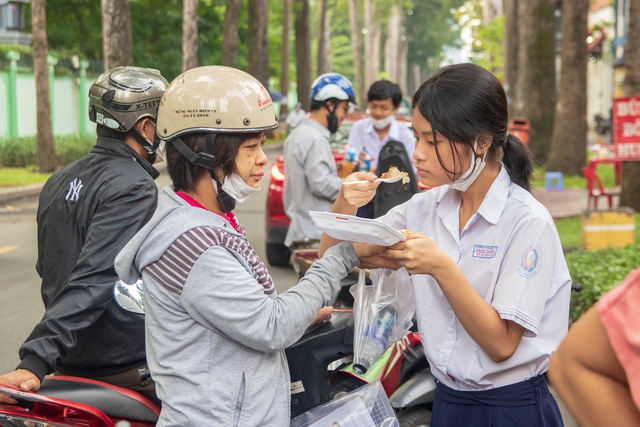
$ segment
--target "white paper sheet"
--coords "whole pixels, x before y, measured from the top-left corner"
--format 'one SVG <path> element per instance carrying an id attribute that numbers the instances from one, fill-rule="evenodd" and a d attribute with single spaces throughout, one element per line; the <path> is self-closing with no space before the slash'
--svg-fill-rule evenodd
<path id="1" fill-rule="evenodd" d="M 376 427 L 376 425 L 360 398 L 356 397 L 338 408 L 330 414 L 311 424 L 309 427 Z"/>

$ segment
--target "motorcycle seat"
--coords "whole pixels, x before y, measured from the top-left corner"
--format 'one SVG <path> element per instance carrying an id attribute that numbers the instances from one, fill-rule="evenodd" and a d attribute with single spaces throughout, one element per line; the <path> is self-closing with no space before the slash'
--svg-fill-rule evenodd
<path id="1" fill-rule="evenodd" d="M 37 393 L 46 396 L 84 404 L 98 409 L 109 417 L 153 423 L 157 422 L 161 409 L 149 399 L 134 391 L 102 382 L 84 378 L 67 376 L 48 376 L 43 380 L 40 388 Z"/>

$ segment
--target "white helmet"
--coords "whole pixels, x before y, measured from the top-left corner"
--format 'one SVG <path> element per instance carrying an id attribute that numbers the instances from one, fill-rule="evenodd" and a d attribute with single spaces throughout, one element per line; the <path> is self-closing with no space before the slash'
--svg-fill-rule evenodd
<path id="1" fill-rule="evenodd" d="M 325 101 L 330 99 L 347 100 L 355 104 L 355 95 L 353 86 L 347 78 L 337 73 L 327 73 L 317 77 L 311 86 L 310 93 L 310 99 L 317 101 Z"/>
<path id="2" fill-rule="evenodd" d="M 224 66 L 203 66 L 191 69 L 178 76 L 169 86 L 161 100 L 158 112 L 157 132 L 160 137 L 167 141 L 189 132 L 238 133 L 259 132 L 277 128 L 278 120 L 270 94 L 257 79 L 244 71 Z"/>

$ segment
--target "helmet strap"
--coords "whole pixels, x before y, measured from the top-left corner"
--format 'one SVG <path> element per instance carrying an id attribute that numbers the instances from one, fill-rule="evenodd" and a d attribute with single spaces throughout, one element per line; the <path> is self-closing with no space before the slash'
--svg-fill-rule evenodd
<path id="1" fill-rule="evenodd" d="M 220 207 L 226 214 L 235 208 L 236 202 L 231 196 L 222 189 L 222 185 L 214 173 L 215 163 L 215 158 L 213 154 L 213 147 L 217 133 L 207 133 L 206 137 L 205 146 L 203 152 L 195 153 L 178 137 L 170 141 L 177 150 L 193 164 L 209 170 L 210 175 L 217 185 L 217 200 Z"/>
<path id="2" fill-rule="evenodd" d="M 134 127 L 130 129 L 130 133 L 134 138 L 147 153 L 148 155 L 148 161 L 153 164 L 155 161 L 156 151 L 161 141 L 160 137 L 156 134 L 154 135 L 154 139 L 153 143 L 151 143 L 139 133 L 139 131 Z"/>
<path id="3" fill-rule="evenodd" d="M 230 212 L 235 208 L 236 204 L 236 200 L 226 192 L 222 188 L 222 184 L 216 176 L 213 170 L 210 170 L 210 174 L 212 178 L 217 184 L 217 200 L 222 210 L 226 213 Z"/>
<path id="4" fill-rule="evenodd" d="M 325 107 L 329 113 L 327 116 L 327 127 L 331 134 L 334 134 L 338 129 L 338 120 L 336 115 L 335 114 L 336 108 L 337 110 L 338 104 L 333 103 L 332 101 L 333 106 L 332 110 L 326 102 L 327 101 L 323 101 L 322 103 Z"/>

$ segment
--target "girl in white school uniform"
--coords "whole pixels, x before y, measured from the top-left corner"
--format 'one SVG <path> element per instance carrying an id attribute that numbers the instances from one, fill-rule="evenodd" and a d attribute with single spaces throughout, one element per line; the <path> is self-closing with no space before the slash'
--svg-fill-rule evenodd
<path id="1" fill-rule="evenodd" d="M 413 129 L 416 140 L 414 159 L 421 182 L 434 188 L 393 209 L 379 219 L 403 231 L 408 239 L 389 248 L 383 253 L 411 272 L 417 310 L 417 320 L 426 355 L 437 382 L 431 426 L 493 426 L 502 427 L 563 425 L 558 407 L 546 384 L 545 377 L 550 356 L 567 332 L 571 281 L 558 235 L 550 214 L 530 193 L 531 155 L 521 141 L 507 131 L 508 114 L 506 96 L 498 80 L 483 68 L 468 63 L 442 67 L 420 87 L 413 98 Z M 374 175 L 356 172 L 346 181 L 366 179 L 371 182 L 344 186 L 333 208 L 334 212 L 352 214 L 375 195 Z M 337 242 L 325 234 L 321 246 L 321 251 Z M 379 265 L 379 255 L 361 265 L 373 268 Z"/>

